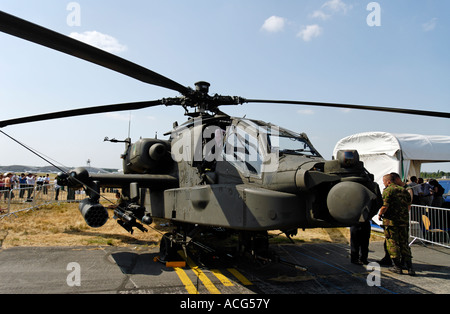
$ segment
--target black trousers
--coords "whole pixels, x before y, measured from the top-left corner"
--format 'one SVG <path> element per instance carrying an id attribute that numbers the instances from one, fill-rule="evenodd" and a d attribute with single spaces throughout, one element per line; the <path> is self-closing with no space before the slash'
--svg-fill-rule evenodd
<path id="1" fill-rule="evenodd" d="M 371 229 L 370 221 L 367 222 L 359 223 L 350 227 L 350 236 L 351 258 L 353 261 L 362 260 L 367 260 L 368 256 L 369 248 L 369 241 L 370 237 Z"/>

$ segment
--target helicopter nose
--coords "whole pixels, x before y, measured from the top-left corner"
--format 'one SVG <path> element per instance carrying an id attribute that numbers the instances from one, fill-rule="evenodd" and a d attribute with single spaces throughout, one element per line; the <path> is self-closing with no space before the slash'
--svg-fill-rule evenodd
<path id="1" fill-rule="evenodd" d="M 354 223 L 366 221 L 371 218 L 371 210 L 373 202 L 376 198 L 375 194 L 367 188 L 361 184 L 355 182 L 348 181 L 344 182 L 341 182 L 337 184 L 329 191 L 327 199 L 327 206 L 332 217 L 338 221 L 345 224 L 354 224 Z"/>

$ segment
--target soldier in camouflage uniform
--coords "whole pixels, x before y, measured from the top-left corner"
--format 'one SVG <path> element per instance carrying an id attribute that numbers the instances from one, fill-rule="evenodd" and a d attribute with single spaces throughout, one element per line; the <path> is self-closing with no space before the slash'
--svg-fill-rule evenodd
<path id="1" fill-rule="evenodd" d="M 402 260 L 406 265 L 409 275 L 416 275 L 412 267 L 412 255 L 408 243 L 409 234 L 408 230 L 409 222 L 409 206 L 411 203 L 411 197 L 409 192 L 402 187 L 395 184 L 393 174 L 388 174 L 383 177 L 383 182 L 386 188 L 383 192 L 383 205 L 380 209 L 379 214 L 379 218 L 383 220 L 384 232 L 385 233 L 387 249 L 394 264 L 391 270 L 396 273 L 402 274 Z"/>

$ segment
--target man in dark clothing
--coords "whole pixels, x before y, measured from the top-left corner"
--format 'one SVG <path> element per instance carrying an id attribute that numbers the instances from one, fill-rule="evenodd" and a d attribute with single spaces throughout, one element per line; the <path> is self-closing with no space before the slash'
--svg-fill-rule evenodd
<path id="1" fill-rule="evenodd" d="M 367 265 L 368 263 L 369 242 L 371 230 L 370 220 L 365 222 L 361 222 L 350 227 L 350 231 L 351 239 L 350 237 L 351 257 L 351 263 L 359 265 Z"/>

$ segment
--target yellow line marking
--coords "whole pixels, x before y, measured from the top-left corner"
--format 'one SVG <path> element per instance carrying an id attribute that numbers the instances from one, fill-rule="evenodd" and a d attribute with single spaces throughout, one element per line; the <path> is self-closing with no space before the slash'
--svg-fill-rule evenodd
<path id="1" fill-rule="evenodd" d="M 221 270 L 215 269 L 211 269 L 211 272 L 221 281 L 224 286 L 234 286 L 234 284 L 225 276 L 219 271 Z"/>
<path id="2" fill-rule="evenodd" d="M 180 279 L 185 286 L 185 287 L 189 294 L 198 294 L 198 292 L 196 288 L 192 282 L 182 268 L 178 267 L 174 267 L 175 270 Z"/>
<path id="3" fill-rule="evenodd" d="M 251 282 L 243 275 L 237 270 L 233 268 L 228 268 L 227 270 L 235 276 L 242 284 L 247 285 L 253 285 L 253 283 Z"/>
<path id="4" fill-rule="evenodd" d="M 184 252 L 181 250 L 177 253 L 184 259 L 185 259 L 188 265 L 194 272 L 203 283 L 208 290 L 213 294 L 221 294 L 220 292 L 209 279 L 201 270 L 190 258 L 185 256 Z"/>

